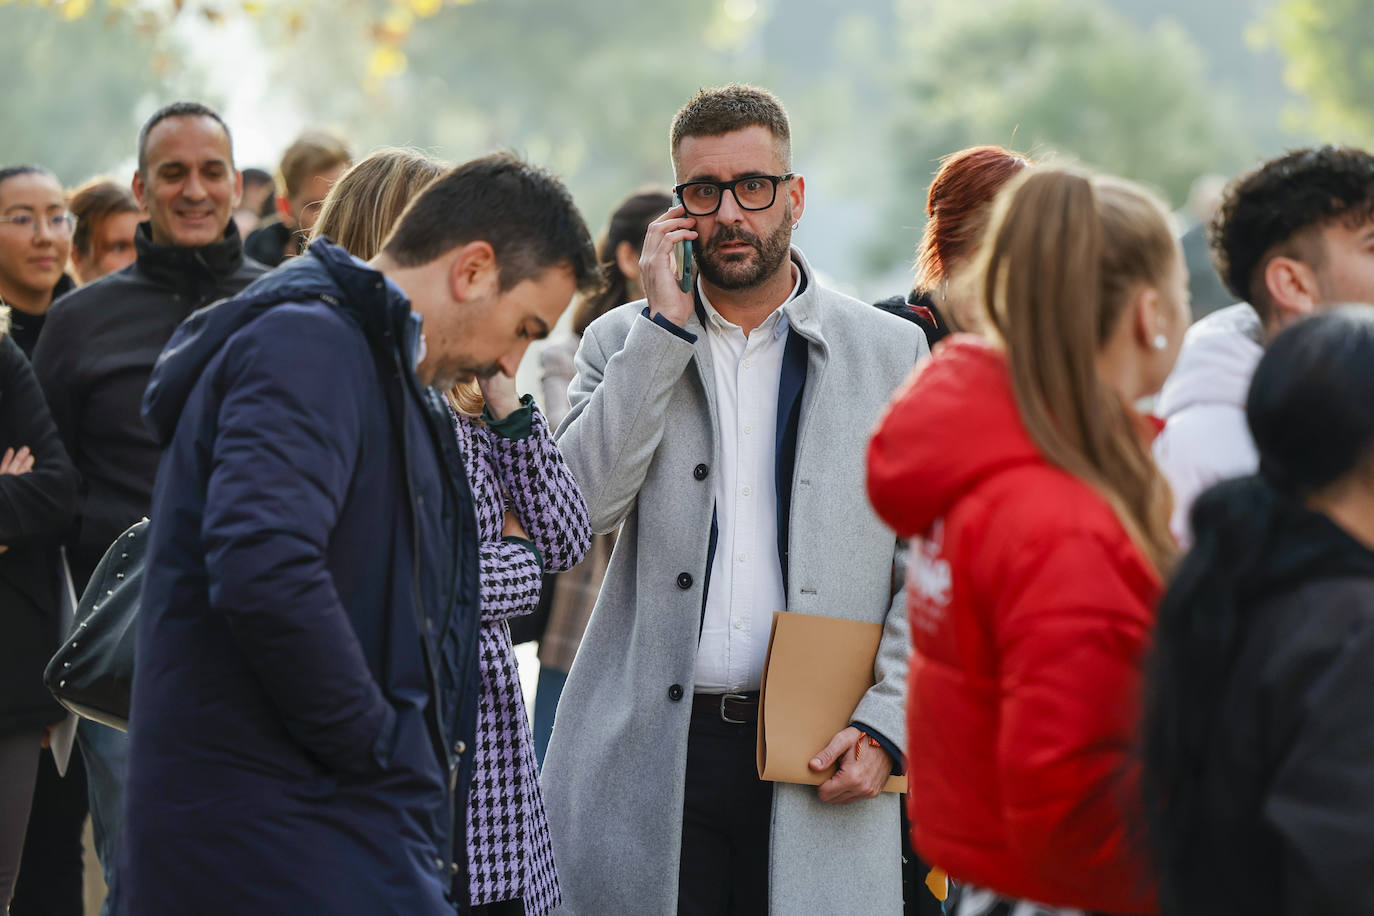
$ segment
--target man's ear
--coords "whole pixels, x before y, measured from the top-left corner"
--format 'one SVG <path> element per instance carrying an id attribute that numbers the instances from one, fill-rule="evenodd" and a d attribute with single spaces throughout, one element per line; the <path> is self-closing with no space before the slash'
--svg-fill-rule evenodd
<path id="1" fill-rule="evenodd" d="M 148 210 L 146 198 L 147 192 L 147 188 L 141 171 L 136 170 L 131 181 L 131 189 L 141 209 L 146 213 Z"/>
<path id="2" fill-rule="evenodd" d="M 802 217 L 805 207 L 805 181 L 803 175 L 797 174 L 787 183 L 787 192 L 790 196 L 790 200 L 792 207 L 792 218 L 794 222 L 799 222 Z"/>
<path id="3" fill-rule="evenodd" d="M 276 212 L 283 223 L 290 224 L 293 222 L 292 208 L 288 199 L 279 195 L 274 198 Z"/>
<path id="4" fill-rule="evenodd" d="M 1276 256 L 1264 266 L 1263 281 L 1274 311 L 1273 320 L 1280 329 L 1313 312 L 1320 301 L 1320 287 L 1314 270 L 1306 262 L 1287 256 Z"/>
<path id="5" fill-rule="evenodd" d="M 467 302 L 495 294 L 499 288 L 499 268 L 492 245 L 484 240 L 465 243 L 452 253 L 449 270 L 450 292 L 456 302 Z"/>

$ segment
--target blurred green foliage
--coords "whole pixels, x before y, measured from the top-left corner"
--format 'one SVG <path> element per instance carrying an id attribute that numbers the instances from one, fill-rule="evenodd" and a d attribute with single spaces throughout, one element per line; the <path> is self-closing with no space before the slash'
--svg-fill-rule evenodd
<path id="1" fill-rule="evenodd" d="M 1374 0 L 1282 0 L 1257 29 L 1256 38 L 1275 44 L 1286 58 L 1285 80 L 1311 103 L 1309 110 L 1290 113 L 1296 123 L 1311 129 L 1328 139 L 1374 145 Z"/>
<path id="2" fill-rule="evenodd" d="M 0 0 L 0 50 L 18 87 L 0 97 L 0 162 L 42 161 L 71 183 L 130 160 L 138 122 L 159 104 L 188 94 L 225 107 L 237 135 L 256 136 L 255 150 L 282 149 L 299 127 L 328 126 L 346 132 L 359 152 L 382 144 L 410 144 L 454 162 L 497 148 L 513 149 L 565 176 L 592 223 L 599 223 L 622 196 L 643 184 L 672 182 L 667 135 L 672 114 L 697 88 L 734 81 L 759 82 L 777 91 L 793 115 L 795 166 L 807 177 L 807 206 L 798 237 L 818 268 L 862 295 L 896 291 L 923 224 L 924 192 L 940 156 L 975 143 L 1000 143 L 1044 158 L 1061 155 L 1153 185 L 1178 206 L 1199 173 L 1233 172 L 1295 140 L 1278 126 L 1282 104 L 1254 75 L 1277 71 L 1272 52 L 1247 48 L 1240 36 L 1257 21 L 1267 23 L 1303 91 L 1322 95 L 1328 118 L 1368 128 L 1372 16 L 1360 15 L 1374 0 L 1209 0 L 1204 12 L 1191 0 L 699 0 L 324 0 Z"/>
<path id="3" fill-rule="evenodd" d="M 1036 160 L 1072 161 L 1147 183 L 1176 205 L 1184 200 L 1191 184 L 1201 173 L 1234 171 L 1253 156 L 1254 148 L 1243 125 L 1230 115 L 1223 93 L 1207 83 L 1205 54 L 1176 23 L 1166 18 L 1143 30 L 1096 0 L 909 0 L 902 4 L 906 70 L 899 110 L 894 115 L 894 150 L 899 150 L 899 205 L 919 211 L 940 155 L 976 144 L 996 144 L 1030 154 Z M 880 238 L 872 251 L 877 265 L 897 254 Z"/>
<path id="4" fill-rule="evenodd" d="M 163 97 L 165 82 L 179 67 L 180 50 L 148 21 L 96 4 L 83 7 L 81 15 L 66 15 L 35 3 L 0 3 L 0 54 L 5 74 L 0 106 L 0 164 L 39 163 L 55 171 L 63 181 L 74 184 L 99 171 L 107 171 L 131 158 L 140 116 L 150 113 Z"/>

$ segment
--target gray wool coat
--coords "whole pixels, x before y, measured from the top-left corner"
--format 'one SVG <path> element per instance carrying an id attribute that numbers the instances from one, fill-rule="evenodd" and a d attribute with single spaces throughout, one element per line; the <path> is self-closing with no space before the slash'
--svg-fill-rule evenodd
<path id="1" fill-rule="evenodd" d="M 590 325 L 577 352 L 570 411 L 557 440 L 586 498 L 594 532 L 622 528 L 600 596 L 562 695 L 542 777 L 564 903 L 559 912 L 589 916 L 673 913 L 676 908 L 689 719 L 713 506 L 713 484 L 694 472 L 701 463 L 713 468 L 719 456 L 709 342 L 695 315 L 686 326 L 698 339 L 692 344 L 643 316 L 643 301 L 617 308 Z M 808 376 L 802 398 L 791 506 L 787 611 L 884 623 L 885 629 L 875 667 L 876 683 L 852 715 L 905 748 L 905 698 L 909 635 L 903 597 L 891 594 L 895 539 L 869 508 L 865 487 L 866 441 L 887 400 L 929 347 L 917 326 L 823 287 L 795 248 L 791 256 L 806 274 L 806 290 L 783 307 L 790 324 L 808 343 Z M 777 784 L 774 794 L 770 857 L 770 913 L 892 914 L 901 913 L 899 800 L 893 793 L 843 806 L 822 804 L 812 786 Z"/>

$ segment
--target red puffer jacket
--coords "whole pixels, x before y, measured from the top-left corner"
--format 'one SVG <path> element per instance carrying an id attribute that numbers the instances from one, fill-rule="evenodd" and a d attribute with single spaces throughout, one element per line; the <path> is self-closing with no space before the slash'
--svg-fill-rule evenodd
<path id="1" fill-rule="evenodd" d="M 914 647 L 909 681 L 909 800 L 915 846 L 923 858 L 958 878 L 1008 896 L 1111 914 L 1156 913 L 1157 903 L 1135 811 L 1139 770 L 1133 755 L 1142 659 L 1161 582 L 1101 497 L 1083 482 L 1046 462 L 1023 427 L 1001 351 L 973 337 L 954 337 L 907 382 L 879 424 L 868 453 L 869 495 L 877 511 L 901 536 L 913 538 L 907 581 Z"/>

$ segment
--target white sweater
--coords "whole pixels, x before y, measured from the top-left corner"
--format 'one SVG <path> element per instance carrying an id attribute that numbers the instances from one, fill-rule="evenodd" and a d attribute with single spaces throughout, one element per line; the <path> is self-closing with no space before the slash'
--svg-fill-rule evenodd
<path id="1" fill-rule="evenodd" d="M 1156 409 L 1167 425 L 1154 444 L 1154 455 L 1174 493 L 1175 504 L 1171 527 L 1184 548 L 1192 542 L 1189 515 L 1193 502 L 1203 491 L 1223 480 L 1255 473 L 1259 459 L 1246 422 L 1245 403 L 1252 375 L 1263 353 L 1263 329 L 1258 315 L 1250 305 L 1241 303 L 1210 314 L 1188 330 L 1179 359 L 1161 393 Z"/>

